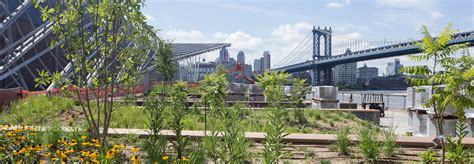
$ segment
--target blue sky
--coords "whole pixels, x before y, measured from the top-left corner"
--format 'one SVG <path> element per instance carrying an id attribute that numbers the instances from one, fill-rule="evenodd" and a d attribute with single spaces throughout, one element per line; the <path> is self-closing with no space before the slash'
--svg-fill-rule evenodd
<path id="1" fill-rule="evenodd" d="M 380 41 L 385 40 L 396 40 L 419 39 L 421 25 L 426 25 L 435 33 L 439 32 L 448 22 L 452 22 L 454 28 L 463 31 L 474 30 L 474 2 L 470 0 L 326 0 L 148 0 L 143 11 L 148 18 L 148 22 L 161 30 L 160 35 L 175 42 L 228 42 L 233 45 L 230 49 L 231 57 L 235 57 L 238 51 L 243 50 L 246 54 L 246 61 L 251 62 L 255 58 L 260 57 L 265 50 L 269 50 L 272 55 L 272 64 L 278 63 L 284 56 L 288 55 L 291 51 L 310 31 L 313 25 L 332 27 L 334 40 L 348 36 L 362 40 Z M 389 58 L 358 63 L 360 67 L 363 63 L 380 68 L 380 75 L 384 72 L 387 61 L 393 61 L 393 58 Z M 407 57 L 401 57 L 402 64 L 408 65 L 417 64 L 408 61 Z M 212 60 L 216 57 L 218 52 L 207 54 L 205 59 Z"/>

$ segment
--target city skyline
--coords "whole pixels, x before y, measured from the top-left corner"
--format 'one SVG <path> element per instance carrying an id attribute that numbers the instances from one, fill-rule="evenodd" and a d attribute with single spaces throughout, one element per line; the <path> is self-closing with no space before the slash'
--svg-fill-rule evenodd
<path id="1" fill-rule="evenodd" d="M 433 33 L 438 33 L 448 22 L 452 22 L 455 29 L 466 30 L 473 29 L 474 16 L 470 7 L 473 6 L 473 2 L 465 0 L 458 1 L 416 0 L 410 1 L 406 0 L 392 1 L 387 0 L 367 1 L 334 0 L 314 1 L 303 0 L 299 1 L 269 1 L 265 0 L 256 2 L 246 1 L 205 1 L 181 0 L 177 1 L 158 0 L 146 2 L 147 7 L 142 11 L 148 16 L 148 20 L 151 24 L 160 29 L 163 36 L 176 42 L 228 42 L 232 44 L 228 51 L 232 57 L 242 50 L 246 53 L 246 63 L 253 63 L 253 59 L 257 58 L 264 51 L 272 51 L 272 63 L 276 63 L 286 56 L 311 29 L 313 25 L 324 27 L 331 26 L 334 33 L 334 38 L 345 36 L 351 36 L 368 40 L 398 40 L 417 39 L 421 37 L 419 29 L 421 25 L 427 25 Z M 379 68 L 379 76 L 385 73 L 386 62 L 393 61 L 393 58 L 382 59 L 362 62 Z M 406 65 L 413 65 L 417 63 L 408 62 L 408 57 L 404 56 L 399 60 Z M 176 9 L 184 10 L 192 12 L 171 12 Z M 220 22 L 219 24 L 212 24 L 213 20 Z M 349 21 L 347 15 L 353 15 Z M 216 56 L 216 52 L 208 56 Z"/>

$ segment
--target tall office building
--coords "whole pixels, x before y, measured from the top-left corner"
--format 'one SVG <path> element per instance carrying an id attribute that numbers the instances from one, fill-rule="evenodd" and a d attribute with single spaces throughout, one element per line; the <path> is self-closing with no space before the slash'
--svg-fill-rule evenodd
<path id="1" fill-rule="evenodd" d="M 270 69 L 270 64 L 271 66 L 270 59 L 270 52 L 268 51 L 264 51 L 263 56 L 263 63 L 262 68 L 263 66 L 263 71 Z"/>
<path id="2" fill-rule="evenodd" d="M 335 84 L 355 84 L 356 82 L 356 76 L 357 64 L 356 62 L 354 63 L 350 63 L 338 65 L 337 64 L 334 68 L 334 80 Z"/>
<path id="3" fill-rule="evenodd" d="M 386 72 L 387 76 L 390 76 L 401 75 L 401 74 L 400 70 L 403 66 L 404 65 L 400 64 L 400 62 L 399 58 L 395 58 L 394 61 L 395 62 L 388 62 L 387 65 Z"/>
<path id="4" fill-rule="evenodd" d="M 243 51 L 239 51 L 237 55 L 237 62 L 243 65 L 245 64 L 245 53 Z"/>
<path id="5" fill-rule="evenodd" d="M 227 49 L 228 48 L 223 48 L 220 50 L 219 57 L 219 63 L 227 64 L 229 61 L 229 53 Z"/>
<path id="6" fill-rule="evenodd" d="M 356 78 L 357 79 L 357 83 L 362 84 L 366 84 L 367 82 L 368 81 L 374 78 L 378 77 L 378 68 L 376 67 L 367 67 L 367 64 L 364 64 L 364 66 L 357 69 Z"/>
<path id="7" fill-rule="evenodd" d="M 253 64 L 254 68 L 254 72 L 257 73 L 261 73 L 262 71 L 262 64 L 260 63 L 262 63 L 261 59 L 255 59 L 254 62 L 254 66 Z"/>

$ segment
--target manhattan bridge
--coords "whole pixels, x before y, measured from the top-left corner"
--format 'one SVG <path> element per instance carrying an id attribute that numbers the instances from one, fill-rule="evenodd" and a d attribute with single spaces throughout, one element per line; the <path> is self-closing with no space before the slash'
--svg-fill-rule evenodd
<path id="1" fill-rule="evenodd" d="M 286 56 L 279 62 L 274 65 L 272 71 L 282 71 L 290 73 L 310 71 L 312 85 L 332 85 L 332 69 L 337 65 L 362 61 L 392 57 L 420 53 L 421 51 L 416 44 L 419 40 L 391 41 L 387 40 L 377 41 L 364 40 L 359 37 L 348 35 L 342 35 L 335 38 L 332 37 L 332 28 L 327 28 L 313 27 L 312 31 L 308 33 L 304 39 L 299 43 L 291 53 Z M 450 45 L 455 44 L 469 43 L 469 46 L 474 46 L 474 31 L 467 31 L 454 34 Z"/>

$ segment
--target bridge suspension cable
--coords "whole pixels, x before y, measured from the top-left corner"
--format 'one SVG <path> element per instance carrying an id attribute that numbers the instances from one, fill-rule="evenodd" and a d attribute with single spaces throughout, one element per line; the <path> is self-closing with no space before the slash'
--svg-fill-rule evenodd
<path id="1" fill-rule="evenodd" d="M 308 42 L 312 40 L 311 34 L 313 33 L 309 32 L 299 44 L 291 51 L 289 55 L 286 56 L 274 65 L 273 67 L 278 67 L 283 66 L 287 64 L 289 63 L 287 61 L 293 60 L 298 57 L 298 53 L 303 47 L 308 45 Z"/>

